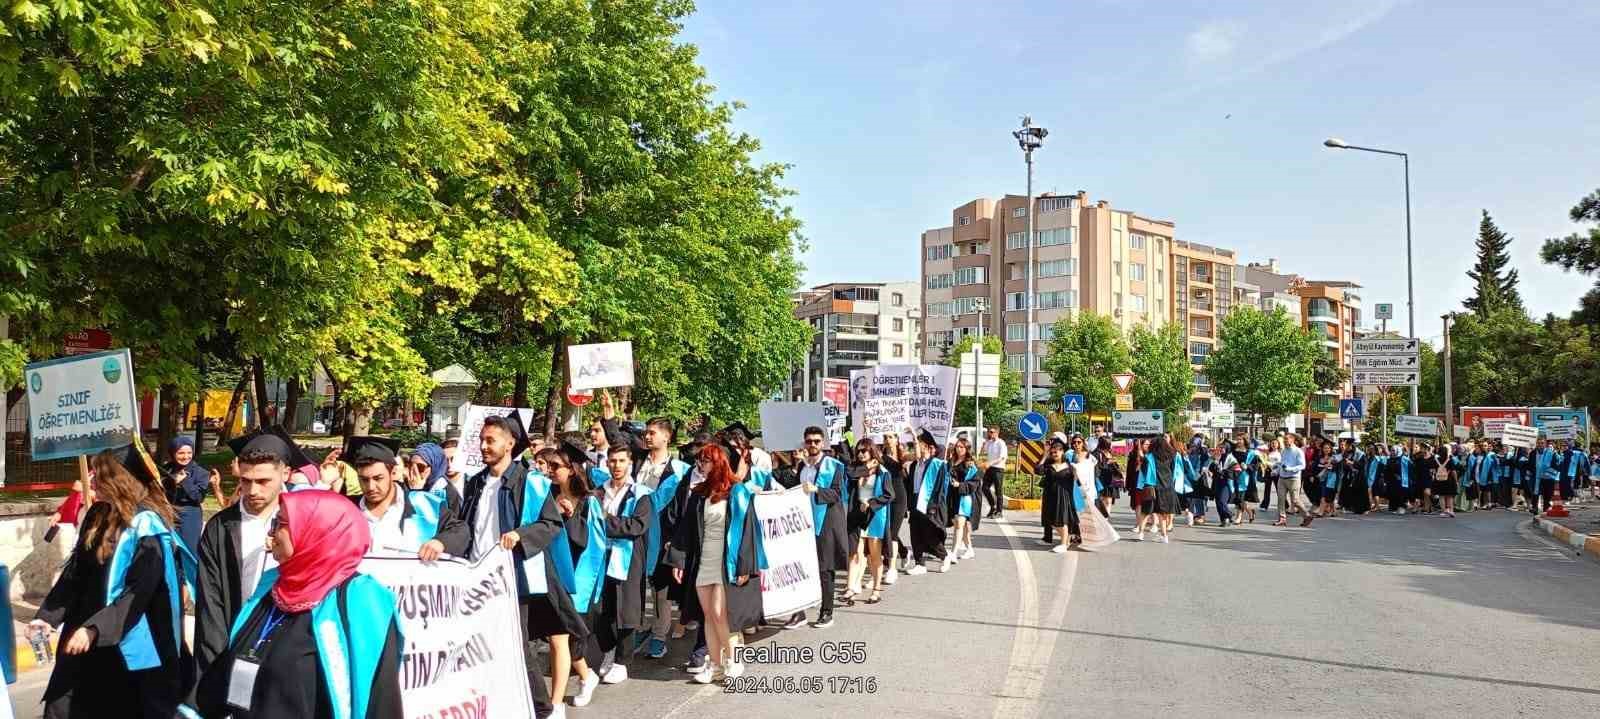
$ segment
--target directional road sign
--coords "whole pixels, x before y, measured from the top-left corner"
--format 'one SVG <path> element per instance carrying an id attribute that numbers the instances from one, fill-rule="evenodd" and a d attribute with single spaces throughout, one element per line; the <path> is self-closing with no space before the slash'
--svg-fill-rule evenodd
<path id="1" fill-rule="evenodd" d="M 1357 385 L 1398 386 L 1415 386 L 1420 384 L 1420 372 L 1413 370 L 1366 370 L 1358 369 L 1353 372 L 1352 382 Z"/>
<path id="2" fill-rule="evenodd" d="M 1359 421 L 1364 418 L 1364 403 L 1362 399 L 1358 398 L 1347 398 L 1340 400 L 1339 407 L 1339 414 L 1342 419 Z"/>
<path id="3" fill-rule="evenodd" d="M 1384 356 L 1399 356 L 1416 355 L 1418 348 L 1418 341 L 1414 338 L 1366 338 L 1354 340 L 1352 355 L 1361 356 L 1365 355 Z"/>
<path id="4" fill-rule="evenodd" d="M 1020 418 L 1018 426 L 1019 435 L 1025 440 L 1039 440 L 1043 438 L 1048 430 L 1049 426 L 1047 419 L 1040 412 L 1030 411 Z"/>
<path id="5" fill-rule="evenodd" d="M 1083 394 L 1063 394 L 1062 401 L 1063 413 L 1068 414 L 1078 414 L 1084 412 L 1085 400 Z"/>
<path id="6" fill-rule="evenodd" d="M 1366 355 L 1354 355 L 1353 360 L 1353 370 L 1369 369 L 1378 370 L 1398 370 L 1415 369 L 1419 367 L 1419 357 L 1415 354 L 1404 356 Z"/>
<path id="7" fill-rule="evenodd" d="M 1375 306 L 1375 318 L 1381 320 L 1394 319 L 1393 310 L 1394 308 L 1392 303 L 1377 303 Z"/>

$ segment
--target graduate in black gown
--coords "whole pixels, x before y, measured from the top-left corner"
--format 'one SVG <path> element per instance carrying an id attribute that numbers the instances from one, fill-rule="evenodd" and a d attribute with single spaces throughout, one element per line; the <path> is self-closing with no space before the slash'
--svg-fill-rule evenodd
<path id="1" fill-rule="evenodd" d="M 1369 461 L 1365 453 L 1359 450 L 1352 439 L 1341 439 L 1341 446 L 1333 470 L 1338 476 L 1338 504 L 1340 510 L 1359 515 L 1367 513 L 1372 510 L 1366 471 Z"/>
<path id="2" fill-rule="evenodd" d="M 924 574 L 927 570 L 922 565 L 924 555 L 930 555 L 941 562 L 941 571 L 948 571 L 952 559 L 945 550 L 948 485 L 950 481 L 948 465 L 940 456 L 940 450 L 933 435 L 925 429 L 919 433 L 916 443 L 916 458 L 910 473 L 912 496 L 910 519 L 910 537 L 912 545 L 912 565 L 907 571 L 908 575 Z"/>
<path id="3" fill-rule="evenodd" d="M 1060 542 L 1052 548 L 1053 552 L 1062 553 L 1081 542 L 1081 533 L 1079 513 L 1083 507 L 1073 464 L 1068 459 L 1066 442 L 1058 436 L 1050 438 L 1046 457 L 1036 468 L 1046 498 L 1045 505 L 1049 508 L 1043 521 L 1047 522 L 1059 536 Z"/>
<path id="4" fill-rule="evenodd" d="M 264 574 L 254 594 L 245 602 L 226 647 L 203 675 L 197 696 L 200 713 L 209 719 L 276 719 L 283 717 L 310 719 L 398 719 L 403 716 L 399 676 L 401 641 L 396 618 L 396 598 L 384 585 L 357 570 L 372 541 L 367 522 L 344 494 L 314 488 L 283 494 L 266 543 L 279 565 Z M 314 631 L 312 627 L 332 624 L 332 632 Z"/>
<path id="5" fill-rule="evenodd" d="M 40 607 L 33 624 L 61 627 L 57 658 L 43 697 L 46 719 L 121 717 L 168 719 L 175 716 L 194 679 L 193 660 L 181 637 L 180 586 L 192 579 L 194 560 L 173 528 L 175 518 L 142 451 L 131 446 L 122 452 L 104 451 L 90 459 L 96 501 L 85 514 L 77 544 L 62 573 Z M 129 464 L 145 478 L 143 482 L 127 469 Z"/>

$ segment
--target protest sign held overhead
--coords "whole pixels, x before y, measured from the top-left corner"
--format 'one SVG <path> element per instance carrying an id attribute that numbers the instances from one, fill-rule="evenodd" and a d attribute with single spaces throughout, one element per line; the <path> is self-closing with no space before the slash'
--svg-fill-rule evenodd
<path id="1" fill-rule="evenodd" d="M 45 460 L 90 454 L 130 444 L 139 433 L 139 420 L 131 357 L 127 349 L 123 349 L 55 359 L 27 365 L 25 372 L 32 459 Z"/>
<path id="2" fill-rule="evenodd" d="M 958 375 L 958 368 L 939 365 L 879 365 L 875 367 L 851 372 L 852 429 L 856 437 L 876 437 L 893 432 L 906 441 L 912 440 L 917 432 L 927 429 L 941 446 L 947 442 L 954 416 Z"/>
<path id="3" fill-rule="evenodd" d="M 759 410 L 761 419 L 762 447 L 768 451 L 782 451 L 797 450 L 803 447 L 803 430 L 809 426 L 823 427 L 826 420 L 824 404 L 816 402 L 768 402 L 760 403 Z"/>
<path id="4" fill-rule="evenodd" d="M 626 341 L 583 345 L 572 345 L 567 348 L 568 368 L 570 379 L 570 390 L 598 389 L 612 387 L 631 386 L 635 383 L 632 343 Z"/>
<path id="5" fill-rule="evenodd" d="M 458 425 L 460 429 L 459 444 L 450 466 L 450 471 L 469 476 L 484 468 L 481 451 L 481 432 L 486 418 L 492 416 L 506 416 L 516 411 L 525 428 L 532 425 L 533 409 L 487 406 L 468 403 L 462 405 L 458 411 Z"/>
<path id="6" fill-rule="evenodd" d="M 842 442 L 849 408 L 850 392 L 849 380 L 841 378 L 823 378 L 821 382 L 822 402 L 825 414 L 825 424 L 819 425 L 828 431 L 828 441 L 830 445 Z"/>

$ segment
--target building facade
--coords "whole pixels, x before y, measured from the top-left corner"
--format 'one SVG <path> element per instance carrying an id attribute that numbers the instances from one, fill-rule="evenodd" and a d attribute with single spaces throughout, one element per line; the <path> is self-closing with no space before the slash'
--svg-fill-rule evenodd
<path id="1" fill-rule="evenodd" d="M 1260 307 L 1265 310 L 1281 306 L 1303 327 L 1317 336 L 1323 348 L 1342 367 L 1352 371 L 1352 350 L 1363 315 L 1359 284 L 1347 281 L 1306 280 L 1300 276 L 1281 272 L 1276 260 L 1272 259 L 1265 263 L 1253 263 L 1243 268 L 1243 278 L 1258 289 Z M 1310 399 L 1305 427 L 1314 434 L 1343 427 L 1338 415 L 1338 398 L 1352 396 L 1353 388 L 1348 381 L 1338 387 L 1322 388 Z"/>
<path id="2" fill-rule="evenodd" d="M 883 364 L 914 364 L 922 361 L 920 338 L 922 334 L 922 284 L 915 282 L 868 283 L 830 283 L 796 293 L 794 300 L 795 317 L 810 324 L 813 329 L 812 343 L 804 364 L 792 372 L 783 392 L 788 400 L 817 401 L 820 396 L 821 377 L 848 378 L 850 371 Z"/>

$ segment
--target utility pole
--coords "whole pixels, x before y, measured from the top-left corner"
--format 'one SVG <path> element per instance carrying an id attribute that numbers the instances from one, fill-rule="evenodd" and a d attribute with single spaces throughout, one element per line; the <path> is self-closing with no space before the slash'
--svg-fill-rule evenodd
<path id="1" fill-rule="evenodd" d="M 1032 411 L 1033 405 L 1034 353 L 1034 309 L 1036 302 L 1034 291 L 1034 248 L 1036 243 L 1035 230 L 1035 206 L 1032 191 L 1032 177 L 1033 171 L 1032 152 L 1041 146 L 1049 131 L 1043 127 L 1033 127 L 1030 116 L 1024 116 L 1021 129 L 1012 133 L 1024 153 L 1027 171 L 1026 198 L 1027 219 L 1026 288 L 1025 304 L 1026 310 L 1026 345 L 1024 374 L 1026 379 L 1024 411 Z"/>
<path id="2" fill-rule="evenodd" d="M 1381 438 L 1384 446 L 1388 447 L 1387 437 L 1388 423 L 1387 397 L 1388 393 L 1388 387 L 1380 385 L 1379 388 L 1382 413 Z M 1387 337 L 1387 320 L 1380 320 L 1380 333 Z"/>
<path id="3" fill-rule="evenodd" d="M 1452 374 L 1452 354 L 1450 332 L 1453 313 L 1442 314 L 1443 326 L 1443 376 L 1444 386 L 1443 390 L 1445 423 L 1449 425 L 1452 437 L 1454 433 L 1453 393 Z"/>
<path id="4" fill-rule="evenodd" d="M 973 347 L 974 351 L 973 366 L 975 417 L 975 425 L 980 433 L 984 425 L 981 407 L 981 394 L 978 389 L 981 364 L 980 359 L 984 353 L 983 315 L 986 308 L 985 303 L 981 300 L 977 301 L 977 334 Z"/>

